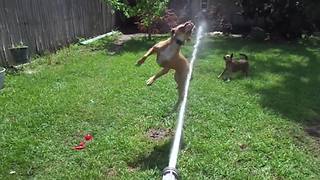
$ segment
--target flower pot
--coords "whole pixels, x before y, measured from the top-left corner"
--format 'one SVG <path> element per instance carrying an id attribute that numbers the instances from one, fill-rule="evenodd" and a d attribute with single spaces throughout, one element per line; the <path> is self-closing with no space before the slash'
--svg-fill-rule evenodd
<path id="1" fill-rule="evenodd" d="M 13 59 L 16 64 L 20 64 L 27 63 L 29 59 L 28 54 L 28 46 L 21 46 L 23 47 L 18 47 L 10 48 L 10 51 L 12 55 Z"/>
<path id="2" fill-rule="evenodd" d="M 6 69 L 1 67 L 0 68 L 0 88 L 1 90 L 4 86 L 5 74 Z"/>

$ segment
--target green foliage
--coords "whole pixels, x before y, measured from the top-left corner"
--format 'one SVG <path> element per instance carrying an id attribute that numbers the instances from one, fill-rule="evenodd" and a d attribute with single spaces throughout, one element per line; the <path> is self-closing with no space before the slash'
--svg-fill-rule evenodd
<path id="1" fill-rule="evenodd" d="M 123 12 L 125 16 L 130 17 L 132 16 L 129 11 L 130 11 L 130 5 L 129 7 L 128 3 L 123 2 L 120 0 L 104 0 L 105 2 L 109 4 L 116 10 Z"/>
<path id="2" fill-rule="evenodd" d="M 307 17 L 308 12 L 307 11 L 308 7 L 316 5 L 315 1 L 295 0 L 237 0 L 237 4 L 242 8 L 242 15 L 247 18 L 253 19 L 258 18 L 263 18 L 264 22 L 264 27 L 270 34 L 274 35 L 281 36 L 287 39 L 293 39 L 300 38 L 303 33 L 311 34 L 314 29 L 312 29 L 312 19 Z M 313 12 L 318 11 L 317 9 L 313 9 Z"/>
<path id="3" fill-rule="evenodd" d="M 307 4 L 305 10 L 305 11 L 307 15 L 308 19 L 310 19 L 312 23 L 316 30 L 317 31 L 319 32 L 320 30 L 320 13 L 319 9 L 320 5 L 320 1 L 309 0 L 305 0 L 307 1 L 305 3 Z"/>
<path id="4" fill-rule="evenodd" d="M 120 0 L 104 0 L 108 3 L 111 4 L 112 7 L 117 10 L 123 12 L 126 17 L 136 17 L 140 18 L 140 23 L 142 23 L 146 28 L 150 28 L 150 27 L 154 21 L 163 15 L 168 4 L 169 0 L 139 0 L 133 5 L 129 4 L 126 0 L 125 2 Z"/>

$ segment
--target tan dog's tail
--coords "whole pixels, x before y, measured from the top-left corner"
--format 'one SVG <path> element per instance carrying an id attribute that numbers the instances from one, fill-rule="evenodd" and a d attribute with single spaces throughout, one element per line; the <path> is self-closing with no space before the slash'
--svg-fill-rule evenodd
<path id="1" fill-rule="evenodd" d="M 248 56 L 246 54 L 240 53 L 240 55 L 244 57 L 245 60 L 248 60 Z"/>

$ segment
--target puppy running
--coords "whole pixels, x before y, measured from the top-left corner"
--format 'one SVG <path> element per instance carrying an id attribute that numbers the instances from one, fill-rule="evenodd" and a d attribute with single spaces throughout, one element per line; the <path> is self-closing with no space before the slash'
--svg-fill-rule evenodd
<path id="1" fill-rule="evenodd" d="M 158 78 L 168 73 L 170 69 L 174 69 L 175 73 L 174 77 L 176 82 L 179 96 L 176 106 L 177 108 L 183 98 L 184 87 L 187 76 L 189 69 L 189 63 L 185 57 L 181 54 L 180 49 L 184 42 L 191 39 L 191 35 L 195 27 L 195 25 L 190 21 L 186 22 L 186 23 L 179 25 L 171 30 L 171 37 L 154 45 L 153 47 L 149 49 L 145 55 L 139 60 L 138 60 L 136 65 L 138 66 L 142 65 L 149 56 L 155 53 L 157 54 L 157 58 L 156 62 L 162 69 L 158 73 L 151 77 L 147 81 L 147 85 L 149 86 L 153 84 Z"/>
<path id="2" fill-rule="evenodd" d="M 225 68 L 223 72 L 217 77 L 220 78 L 226 73 L 227 73 L 226 79 L 230 80 L 231 73 L 232 73 L 236 72 L 241 71 L 247 76 L 248 76 L 249 68 L 248 56 L 244 54 L 239 54 L 244 57 L 243 58 L 238 60 L 233 58 L 233 53 L 230 55 L 225 55 L 224 58 L 225 64 Z"/>

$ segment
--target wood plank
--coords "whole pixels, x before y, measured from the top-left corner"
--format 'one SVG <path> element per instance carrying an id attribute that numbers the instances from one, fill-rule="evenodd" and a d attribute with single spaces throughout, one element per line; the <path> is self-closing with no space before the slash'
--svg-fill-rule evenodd
<path id="1" fill-rule="evenodd" d="M 48 1 L 40 0 L 0 0 L 0 65 L 4 65 L 6 61 L 11 59 L 9 50 L 7 49 L 14 44 L 19 44 L 21 40 L 28 45 L 31 53 L 42 53 L 45 51 L 54 51 L 63 46 L 76 41 L 79 37 L 87 38 L 103 34 L 112 29 L 113 25 L 113 16 L 111 13 L 111 9 L 104 4 L 101 0 L 52 0 Z"/>

